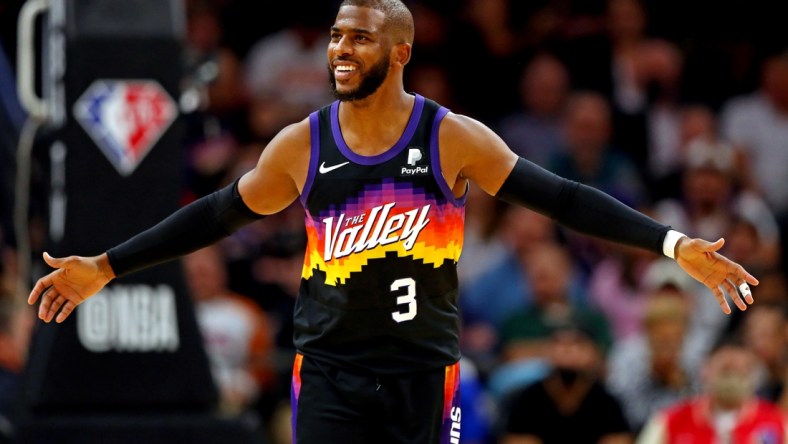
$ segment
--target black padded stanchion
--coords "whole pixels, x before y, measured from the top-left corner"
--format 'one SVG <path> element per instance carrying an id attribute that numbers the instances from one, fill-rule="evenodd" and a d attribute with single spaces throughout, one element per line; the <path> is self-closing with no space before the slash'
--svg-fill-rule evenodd
<path id="1" fill-rule="evenodd" d="M 182 73 L 184 14 L 182 0 L 47 0 L 44 17 L 42 94 L 49 107 L 47 129 L 36 149 L 48 158 L 49 197 L 47 250 L 54 256 L 98 254 L 164 218 L 177 208 L 182 184 L 183 156 L 183 131 L 178 106 Z M 222 417 L 215 414 L 218 398 L 179 262 L 175 261 L 117 280 L 85 303 L 63 324 L 40 324 L 36 327 L 21 390 L 17 435 L 26 443 L 212 442 L 257 443 L 260 435 L 255 420 Z"/>

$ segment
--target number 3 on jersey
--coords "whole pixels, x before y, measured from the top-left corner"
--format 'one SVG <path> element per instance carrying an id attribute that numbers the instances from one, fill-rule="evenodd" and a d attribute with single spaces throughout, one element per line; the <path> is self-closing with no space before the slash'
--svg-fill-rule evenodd
<path id="1" fill-rule="evenodd" d="M 394 281 L 391 285 L 391 291 L 394 292 L 399 290 L 404 287 L 408 289 L 405 295 L 397 297 L 397 305 L 402 305 L 407 304 L 406 310 L 392 312 L 392 318 L 399 323 L 414 319 L 417 313 L 417 304 L 415 299 L 416 295 L 416 282 L 411 278 L 403 278 Z"/>

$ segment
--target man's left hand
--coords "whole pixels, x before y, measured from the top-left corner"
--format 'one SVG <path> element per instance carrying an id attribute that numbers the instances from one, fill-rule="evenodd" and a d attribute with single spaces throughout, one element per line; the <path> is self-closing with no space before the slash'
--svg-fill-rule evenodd
<path id="1" fill-rule="evenodd" d="M 678 242 L 675 248 L 675 257 L 677 262 L 687 273 L 710 289 L 716 298 L 724 313 L 731 314 L 731 308 L 725 297 L 726 291 L 734 303 L 742 311 L 746 310 L 748 305 L 754 302 L 753 297 L 748 284 L 758 285 L 758 280 L 738 264 L 718 253 L 724 244 L 724 239 L 720 239 L 713 243 L 698 238 L 692 239 L 684 237 Z"/>

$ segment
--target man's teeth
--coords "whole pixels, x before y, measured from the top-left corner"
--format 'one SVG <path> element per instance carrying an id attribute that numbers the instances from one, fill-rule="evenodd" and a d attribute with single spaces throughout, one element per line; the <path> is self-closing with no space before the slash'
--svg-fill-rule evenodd
<path id="1" fill-rule="evenodd" d="M 348 72 L 355 71 L 356 69 L 356 67 L 352 66 L 337 66 L 336 69 L 337 71 L 344 72 Z"/>

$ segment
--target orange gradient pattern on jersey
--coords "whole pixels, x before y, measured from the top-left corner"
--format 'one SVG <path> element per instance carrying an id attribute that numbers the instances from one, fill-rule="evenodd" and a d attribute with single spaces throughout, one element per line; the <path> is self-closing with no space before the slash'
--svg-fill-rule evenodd
<path id="1" fill-rule="evenodd" d="M 386 183 L 373 187 L 368 187 L 359 198 L 354 199 L 334 210 L 312 216 L 307 210 L 306 221 L 307 244 L 302 277 L 308 280 L 317 269 L 326 273 L 326 285 L 344 284 L 355 272 L 360 272 L 370 260 L 385 257 L 387 253 L 395 252 L 399 257 L 409 257 L 439 267 L 448 260 L 458 263 L 462 249 L 464 230 L 464 207 L 445 201 L 440 201 L 424 193 L 401 184 Z"/>

